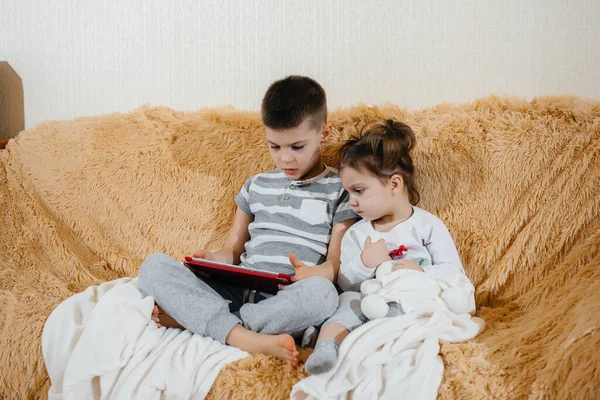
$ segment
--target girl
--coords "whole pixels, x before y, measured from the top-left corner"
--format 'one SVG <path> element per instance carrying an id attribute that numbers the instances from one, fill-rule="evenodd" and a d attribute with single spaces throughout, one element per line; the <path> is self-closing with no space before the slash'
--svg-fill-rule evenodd
<path id="1" fill-rule="evenodd" d="M 413 179 L 414 169 L 411 153 L 416 143 L 416 138 L 411 128 L 403 123 L 389 120 L 369 126 L 361 136 L 352 138 L 340 148 L 339 174 L 344 188 L 349 192 L 349 205 L 363 220 L 353 225 L 343 236 L 341 248 L 341 265 L 337 282 L 344 292 L 340 295 L 338 308 L 335 314 L 324 323 L 314 351 L 308 359 L 305 366 L 307 373 L 318 374 L 330 370 L 337 361 L 339 344 L 351 331 L 367 321 L 360 309 L 360 283 L 373 278 L 377 267 L 385 261 L 396 260 L 393 269 L 411 269 L 424 272 L 435 278 L 447 278 L 464 272 L 457 250 L 449 232 L 441 220 L 432 214 L 415 206 L 420 198 Z M 402 314 L 401 309 L 397 306 L 389 308 L 388 317 Z"/>

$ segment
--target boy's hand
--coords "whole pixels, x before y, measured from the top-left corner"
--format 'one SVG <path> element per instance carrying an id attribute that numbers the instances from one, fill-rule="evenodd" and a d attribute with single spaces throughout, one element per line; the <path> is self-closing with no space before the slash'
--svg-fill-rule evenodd
<path id="1" fill-rule="evenodd" d="M 190 264 L 184 262 L 183 265 L 196 275 L 202 278 L 206 278 L 209 276 L 208 275 L 194 266 Z M 208 251 L 202 250 L 200 250 L 192 254 L 193 259 L 194 258 L 200 258 L 207 259 L 205 254 L 209 254 Z"/>
<path id="2" fill-rule="evenodd" d="M 295 253 L 291 252 L 289 257 L 291 265 L 292 265 L 295 271 L 295 275 L 292 277 L 292 281 L 295 282 L 312 276 L 310 272 L 311 267 L 309 267 L 297 259 Z"/>
<path id="3" fill-rule="evenodd" d="M 211 258 L 210 258 L 212 253 L 206 250 L 202 249 L 194 253 L 193 256 L 195 258 L 200 258 L 208 260 L 214 261 L 216 261 Z"/>
<path id="4" fill-rule="evenodd" d="M 299 261 L 293 252 L 291 252 L 289 257 L 291 265 L 294 267 L 295 273 L 292 277 L 292 281 L 295 282 L 314 276 L 322 276 L 332 281 L 333 279 L 333 268 L 329 261 L 322 264 L 310 267 Z"/>
<path id="5" fill-rule="evenodd" d="M 369 235 L 364 242 L 364 248 L 361 254 L 361 259 L 364 265 L 368 268 L 375 269 L 382 263 L 391 259 L 383 238 L 376 241 L 377 242 L 372 243 Z"/>
<path id="6" fill-rule="evenodd" d="M 203 250 L 199 250 L 193 254 L 194 259 L 195 258 L 200 258 L 211 261 L 224 263 L 231 264 L 228 260 L 226 255 L 225 254 L 224 255 L 222 250 L 210 251 L 202 249 Z"/>
<path id="7" fill-rule="evenodd" d="M 422 272 L 424 272 L 423 268 L 418 265 L 414 261 L 406 259 L 401 259 L 394 262 L 394 266 L 392 267 L 392 271 L 395 271 L 399 269 L 409 269 L 416 270 Z"/>

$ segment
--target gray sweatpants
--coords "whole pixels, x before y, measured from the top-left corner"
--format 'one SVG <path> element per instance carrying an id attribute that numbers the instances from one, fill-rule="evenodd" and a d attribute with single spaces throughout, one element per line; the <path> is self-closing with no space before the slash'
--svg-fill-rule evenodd
<path id="1" fill-rule="evenodd" d="M 333 322 L 338 323 L 351 332 L 355 329 L 368 321 L 368 318 L 361 312 L 361 301 L 364 296 L 359 292 L 348 291 L 340 294 L 339 297 L 339 304 L 337 309 L 333 315 L 328 320 L 323 323 L 323 326 Z M 393 317 L 403 314 L 401 307 L 396 303 L 389 303 L 389 309 L 387 317 Z"/>
<path id="2" fill-rule="evenodd" d="M 323 326 L 333 322 L 340 324 L 350 332 L 360 326 L 368 320 L 361 310 L 361 304 L 362 294 L 358 292 L 348 291 L 340 294 L 338 307 L 334 314 L 328 320 L 323 323 Z"/>
<path id="3" fill-rule="evenodd" d="M 214 338 L 223 343 L 231 330 L 238 323 L 253 331 L 266 334 L 278 334 L 287 333 L 297 337 L 303 333 L 306 328 L 319 325 L 334 313 L 338 305 L 338 294 L 333 284 L 324 277 L 311 277 L 292 284 L 274 295 L 258 293 L 260 301 L 248 304 L 244 289 L 213 280 L 199 278 L 180 262 L 163 254 L 151 254 L 143 263 L 138 274 L 138 285 L 145 294 L 153 297 L 158 305 L 169 315 L 191 332 Z"/>

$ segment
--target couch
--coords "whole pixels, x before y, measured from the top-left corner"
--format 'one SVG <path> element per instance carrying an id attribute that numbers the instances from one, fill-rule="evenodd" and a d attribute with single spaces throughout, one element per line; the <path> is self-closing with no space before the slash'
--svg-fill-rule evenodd
<path id="1" fill-rule="evenodd" d="M 492 96 L 461 105 L 444 104 L 412 112 L 392 104 L 373 107 L 362 105 L 331 111 L 329 118 L 334 131 L 323 149 L 326 162 L 335 166 L 335 152 L 343 140 L 369 122 L 383 118 L 399 119 L 412 126 L 419 140 L 414 156 L 422 207 L 442 218 L 455 239 L 467 273 L 475 286 L 478 315 L 486 321 L 486 330 L 473 340 L 462 343 L 442 343 L 441 352 L 445 368 L 439 399 L 594 399 L 600 396 L 600 111 L 599 101 L 563 96 L 526 99 Z M 50 384 L 43 362 L 40 337 L 46 318 L 60 302 L 91 285 L 125 276 L 135 276 L 144 257 L 154 251 L 180 258 L 201 247 L 216 248 L 222 245 L 235 209 L 234 197 L 247 176 L 273 168 L 258 113 L 226 108 L 182 112 L 163 107 L 143 107 L 131 112 L 81 118 L 70 121 L 47 121 L 17 135 L 0 155 L 0 399 L 46 398 Z M 307 375 L 301 365 L 297 369 L 266 356 L 255 355 L 226 366 L 220 373 L 207 398 L 212 399 L 278 399 L 287 397 L 293 384 Z M 305 348 L 302 360 L 311 352 Z"/>

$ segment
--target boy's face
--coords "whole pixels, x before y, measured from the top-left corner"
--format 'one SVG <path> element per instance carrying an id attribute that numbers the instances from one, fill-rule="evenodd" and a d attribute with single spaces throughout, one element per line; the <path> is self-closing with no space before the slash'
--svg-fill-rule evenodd
<path id="1" fill-rule="evenodd" d="M 276 130 L 266 127 L 266 137 L 272 158 L 278 168 L 282 170 L 288 179 L 293 180 L 305 180 L 316 176 L 323 171 L 321 159 L 321 143 L 327 137 L 330 132 L 330 126 L 325 124 L 316 130 L 309 119 L 305 119 L 298 127 L 288 129 Z"/>

